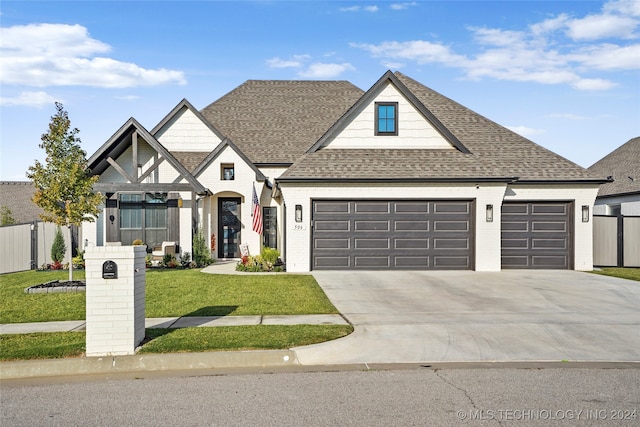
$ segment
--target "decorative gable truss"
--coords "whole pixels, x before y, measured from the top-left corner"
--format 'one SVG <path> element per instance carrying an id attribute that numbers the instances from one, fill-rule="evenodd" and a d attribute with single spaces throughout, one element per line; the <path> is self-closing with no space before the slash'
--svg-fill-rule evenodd
<path id="1" fill-rule="evenodd" d="M 307 152 L 314 152 L 321 149 L 454 149 L 466 154 L 471 153 L 415 96 L 392 72 L 388 71 L 349 109 Z M 382 130 L 379 127 L 383 120 L 391 123 L 391 128 Z M 381 116 L 381 114 L 395 114 L 391 117 Z"/>
<path id="2" fill-rule="evenodd" d="M 89 159 L 89 166 L 93 174 L 100 175 L 100 179 L 93 188 L 104 193 L 122 191 L 192 191 L 198 194 L 207 194 L 207 189 L 199 183 L 187 169 L 149 132 L 132 117 Z M 163 173 L 159 173 L 163 164 L 168 166 Z M 166 170 L 172 171 L 169 175 Z"/>

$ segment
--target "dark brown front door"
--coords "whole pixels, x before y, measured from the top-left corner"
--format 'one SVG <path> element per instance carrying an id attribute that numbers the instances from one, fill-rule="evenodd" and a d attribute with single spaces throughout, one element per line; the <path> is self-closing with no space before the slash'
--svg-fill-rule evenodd
<path id="1" fill-rule="evenodd" d="M 220 198 L 218 204 L 218 258 L 240 258 L 241 214 L 241 198 Z"/>

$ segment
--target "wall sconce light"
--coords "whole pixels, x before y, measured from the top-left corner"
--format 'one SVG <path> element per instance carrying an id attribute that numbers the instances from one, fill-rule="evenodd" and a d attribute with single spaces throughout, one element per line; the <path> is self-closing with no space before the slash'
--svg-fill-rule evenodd
<path id="1" fill-rule="evenodd" d="M 486 207 L 486 222 L 493 222 L 493 205 L 491 204 L 487 204 Z"/>
<path id="2" fill-rule="evenodd" d="M 589 206 L 587 205 L 582 205 L 582 222 L 589 222 L 589 216 L 590 218 L 589 210 Z"/>
<path id="3" fill-rule="evenodd" d="M 302 222 L 302 205 L 296 205 L 295 208 L 295 222 Z"/>

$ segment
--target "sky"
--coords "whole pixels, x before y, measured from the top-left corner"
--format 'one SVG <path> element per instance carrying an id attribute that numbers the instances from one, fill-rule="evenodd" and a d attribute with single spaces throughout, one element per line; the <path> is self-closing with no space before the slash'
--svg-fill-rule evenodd
<path id="1" fill-rule="evenodd" d="M 640 136 L 640 0 L 589 1 L 192 1 L 1 1 L 0 6 L 0 180 L 26 180 L 26 172 L 36 159 L 44 162 L 44 151 L 39 148 L 40 136 L 46 132 L 57 101 L 63 103 L 89 157 L 132 116 L 149 131 L 184 98 L 200 110 L 249 79 L 268 80 L 347 80 L 366 91 L 388 70 L 399 71 L 450 98 L 586 168 L 633 137 Z"/>

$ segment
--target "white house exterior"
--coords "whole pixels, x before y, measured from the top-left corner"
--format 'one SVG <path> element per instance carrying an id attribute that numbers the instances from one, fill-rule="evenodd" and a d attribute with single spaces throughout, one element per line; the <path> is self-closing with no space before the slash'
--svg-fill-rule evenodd
<path id="1" fill-rule="evenodd" d="M 592 269 L 592 206 L 603 179 L 437 93 L 402 74 L 387 72 L 366 93 L 345 81 L 248 81 L 199 112 L 184 99 L 151 132 L 131 118 L 89 160 L 93 173 L 101 176 L 95 189 L 106 195 L 105 209 L 95 223 L 83 226 L 83 237 L 97 246 L 117 242 L 128 245 L 136 237 L 151 246 L 167 240 L 177 242 L 181 251 L 191 251 L 193 234 L 200 229 L 217 259 L 239 258 L 242 245 L 255 255 L 265 246 L 278 248 L 289 272 L 306 272 L 316 269 L 466 269 L 495 272 L 503 268 L 537 268 Z M 254 231 L 252 194 L 255 187 L 263 220 L 263 233 Z"/>

